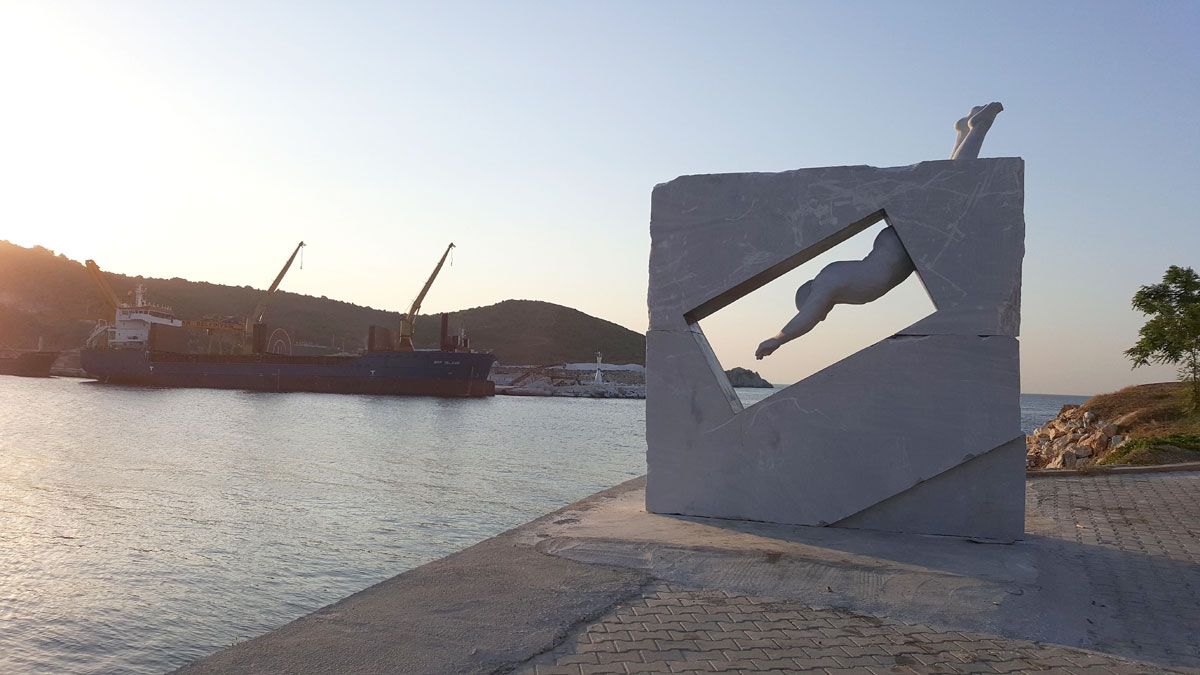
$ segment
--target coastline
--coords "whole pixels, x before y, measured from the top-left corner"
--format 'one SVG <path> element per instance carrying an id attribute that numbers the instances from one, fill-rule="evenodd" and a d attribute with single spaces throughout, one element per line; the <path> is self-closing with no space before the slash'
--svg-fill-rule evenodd
<path id="1" fill-rule="evenodd" d="M 1142 495 L 1138 515 L 1163 532 L 1164 546 L 1178 546 L 1175 494 L 1200 488 L 1200 471 L 1134 476 L 1081 476 L 1027 481 L 1027 538 L 1013 545 L 981 545 L 964 539 L 657 515 L 643 511 L 644 477 L 622 483 L 451 555 L 388 579 L 259 637 L 240 643 L 179 669 L 178 673 L 459 672 L 582 672 L 579 664 L 666 671 L 667 662 L 702 663 L 709 671 L 744 653 L 747 670 L 766 667 L 758 661 L 789 653 L 791 667 L 845 667 L 856 659 L 873 658 L 876 666 L 914 666 L 913 653 L 1014 664 L 1023 670 L 1051 660 L 1069 668 L 1083 663 L 1128 673 L 1200 666 L 1200 650 L 1190 647 L 1188 623 L 1163 620 L 1200 601 L 1196 567 L 1172 554 L 1075 541 L 1082 521 L 1114 528 L 1118 545 L 1126 539 L 1129 495 Z M 816 621 L 821 631 L 798 630 L 793 639 L 780 629 L 754 638 L 730 611 L 755 621 Z M 1094 501 L 1085 512 L 1070 511 L 1068 494 L 1090 494 Z M 679 628 L 655 631 L 659 639 L 634 635 L 659 619 Z M 1144 587 L 1168 563 L 1173 574 L 1149 595 Z M 1108 571 L 1116 565 L 1123 571 L 1115 585 Z M 1130 607 L 1126 599 L 1136 595 L 1145 606 Z M 941 643 L 943 633 L 963 646 Z M 1200 512 L 1189 500 L 1183 507 Z"/>
<path id="2" fill-rule="evenodd" d="M 643 478 L 636 478 L 567 506 L 450 555 L 392 577 L 265 634 L 233 646 L 174 671 L 182 675 L 225 673 L 431 672 L 490 673 L 511 668 L 553 648 L 578 627 L 623 600 L 637 595 L 651 579 L 645 572 L 580 563 L 544 554 L 522 541 L 523 535 L 540 526 L 645 484 Z"/>

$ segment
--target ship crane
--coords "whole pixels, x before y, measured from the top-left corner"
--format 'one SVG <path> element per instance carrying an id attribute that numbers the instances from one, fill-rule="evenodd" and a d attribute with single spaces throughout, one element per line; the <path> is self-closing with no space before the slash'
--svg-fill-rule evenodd
<path id="1" fill-rule="evenodd" d="M 305 242 L 301 240 L 255 308 L 246 320 L 245 331 L 248 338 L 252 337 L 254 325 L 262 322 L 268 306 L 301 249 L 305 246 Z"/>
<path id="2" fill-rule="evenodd" d="M 98 266 L 93 260 L 90 259 L 85 261 L 85 266 L 89 275 L 111 310 L 115 311 L 123 305 Z"/>
<path id="3" fill-rule="evenodd" d="M 401 316 L 397 349 L 399 351 L 414 351 L 412 339 L 414 332 L 414 322 L 424 299 L 443 266 L 452 249 L 456 247 L 454 243 L 450 243 L 418 295 L 413 302 L 407 314 Z"/>

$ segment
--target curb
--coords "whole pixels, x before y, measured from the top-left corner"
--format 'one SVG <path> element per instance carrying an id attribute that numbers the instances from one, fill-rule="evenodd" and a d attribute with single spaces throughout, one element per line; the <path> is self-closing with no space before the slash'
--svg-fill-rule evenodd
<path id="1" fill-rule="evenodd" d="M 1034 469 L 1025 471 L 1027 478 L 1044 478 L 1078 476 L 1113 474 L 1131 474 L 1177 472 L 1188 471 L 1200 471 L 1200 461 L 1174 464 L 1144 466 L 1124 465 L 1100 466 L 1093 466 L 1082 469 Z"/>

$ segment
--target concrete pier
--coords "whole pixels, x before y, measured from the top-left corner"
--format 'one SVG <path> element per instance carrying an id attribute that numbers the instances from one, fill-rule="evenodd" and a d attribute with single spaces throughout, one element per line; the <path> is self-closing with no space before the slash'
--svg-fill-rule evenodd
<path id="1" fill-rule="evenodd" d="M 1159 672 L 1200 668 L 1200 511 L 1200 471 L 1037 478 L 1028 482 L 1026 539 L 1011 545 L 975 543 L 965 539 L 664 516 L 645 513 L 643 480 L 631 481 L 460 552 L 385 581 L 268 634 L 230 648 L 180 670 L 184 673 L 608 673 L 714 671 L 935 672 Z"/>

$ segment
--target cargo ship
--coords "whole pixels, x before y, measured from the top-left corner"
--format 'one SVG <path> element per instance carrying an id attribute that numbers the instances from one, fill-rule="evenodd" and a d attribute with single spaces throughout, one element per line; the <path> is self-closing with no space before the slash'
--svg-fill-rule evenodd
<path id="1" fill-rule="evenodd" d="M 0 375 L 11 375 L 27 377 L 49 377 L 51 368 L 60 353 L 56 351 L 26 351 L 17 350 L 13 351 L 0 351 Z"/>
<path id="2" fill-rule="evenodd" d="M 415 395 L 462 397 L 490 396 L 495 393 L 494 384 L 487 378 L 495 358 L 491 354 L 428 350 L 371 352 L 355 356 L 295 356 L 268 353 L 237 355 L 191 354 L 142 349 L 88 349 L 81 353 L 82 367 L 92 377 L 104 383 L 160 387 L 195 387 L 261 391 Z"/>
<path id="3" fill-rule="evenodd" d="M 454 245 L 450 244 L 407 314 L 401 315 L 398 339 L 392 340 L 391 330 L 372 325 L 367 338 L 367 347 L 361 354 L 316 356 L 291 355 L 289 351 L 290 339 L 273 339 L 262 320 L 269 302 L 295 258 L 295 251 L 246 323 L 180 320 L 169 308 L 148 303 L 140 286 L 131 305 L 120 303 L 93 261 L 87 261 L 87 268 L 115 314 L 113 323 L 102 322 L 93 332 L 81 354 L 82 368 L 92 377 L 104 383 L 159 387 L 191 387 L 280 392 L 302 392 L 480 397 L 494 395 L 495 387 L 489 376 L 495 357 L 490 353 L 473 351 L 465 334 L 450 336 L 447 315 L 443 314 L 439 349 L 414 349 L 412 342 L 414 319 L 422 301 Z M 186 335 L 189 329 L 243 333 L 247 344 L 242 354 L 188 353 Z"/>

